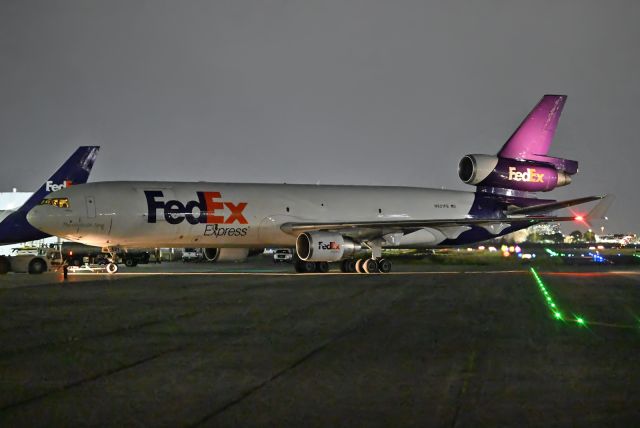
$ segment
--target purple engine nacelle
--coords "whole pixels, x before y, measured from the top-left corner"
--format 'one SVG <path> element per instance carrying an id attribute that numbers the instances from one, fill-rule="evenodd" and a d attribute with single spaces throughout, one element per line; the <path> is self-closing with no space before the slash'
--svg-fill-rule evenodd
<path id="1" fill-rule="evenodd" d="M 558 170 L 551 165 L 534 161 L 518 160 L 487 155 L 471 154 L 463 157 L 459 163 L 458 172 L 460 177 L 465 183 L 473 185 L 511 189 L 530 192 L 554 190 L 554 188 L 570 184 L 571 178 L 567 173 Z"/>

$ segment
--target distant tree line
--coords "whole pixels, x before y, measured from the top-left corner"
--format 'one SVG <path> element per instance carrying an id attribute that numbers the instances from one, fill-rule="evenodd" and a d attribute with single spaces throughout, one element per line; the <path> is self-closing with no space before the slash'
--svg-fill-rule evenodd
<path id="1" fill-rule="evenodd" d="M 536 243 L 565 243 L 565 238 L 562 233 L 557 232 L 552 234 L 543 234 L 536 232 L 531 232 L 527 237 L 527 242 Z M 572 243 L 588 243 L 595 242 L 595 233 L 590 230 L 583 233 L 578 230 L 575 230 L 569 234 L 569 238 Z"/>

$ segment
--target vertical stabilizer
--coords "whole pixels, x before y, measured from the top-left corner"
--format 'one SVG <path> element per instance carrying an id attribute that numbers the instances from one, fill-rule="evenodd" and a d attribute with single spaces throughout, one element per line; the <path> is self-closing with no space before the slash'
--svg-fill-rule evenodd
<path id="1" fill-rule="evenodd" d="M 501 158 L 506 158 L 526 160 L 537 160 L 539 156 L 545 156 L 547 155 L 555 133 L 561 113 L 567 97 L 566 95 L 545 95 L 529 114 L 501 149 L 497 155 Z"/>

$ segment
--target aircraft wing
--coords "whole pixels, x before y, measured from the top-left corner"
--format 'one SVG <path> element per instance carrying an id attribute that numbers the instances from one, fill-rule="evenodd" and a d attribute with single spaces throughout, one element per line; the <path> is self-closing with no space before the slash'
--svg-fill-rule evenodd
<path id="1" fill-rule="evenodd" d="M 363 230 L 369 231 L 368 236 L 381 236 L 385 234 L 397 232 L 408 233 L 425 228 L 433 228 L 441 230 L 447 236 L 466 227 L 479 226 L 497 234 L 506 228 L 514 224 L 529 223 L 533 225 L 538 223 L 582 220 L 587 221 L 603 218 L 613 199 L 612 195 L 605 196 L 595 196 L 578 199 L 583 203 L 601 199 L 600 203 L 594 207 L 587 216 L 561 216 L 512 214 L 502 218 L 489 219 L 475 218 L 444 219 L 404 220 L 349 221 L 339 222 L 289 222 L 282 225 L 281 229 L 287 233 L 297 233 L 313 231 L 329 231 L 345 233 L 349 232 L 362 234 Z M 575 205 L 575 200 L 539 205 L 524 212 L 545 211 L 555 208 Z"/>

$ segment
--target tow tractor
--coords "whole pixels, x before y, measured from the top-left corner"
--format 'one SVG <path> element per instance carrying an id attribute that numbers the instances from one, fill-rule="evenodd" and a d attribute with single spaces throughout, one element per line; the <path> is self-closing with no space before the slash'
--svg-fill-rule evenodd
<path id="1" fill-rule="evenodd" d="M 70 263 L 71 261 L 76 262 L 77 259 L 72 258 L 73 253 L 69 253 L 68 257 L 64 257 L 59 245 L 52 245 L 49 247 L 34 247 L 29 246 L 13 248 L 10 256 L 0 256 L 0 274 L 5 274 L 9 272 L 19 273 L 40 274 L 49 271 L 62 269 L 66 267 L 67 271 L 71 273 L 82 272 L 104 273 L 113 274 L 118 271 L 118 267 L 115 262 L 117 255 L 115 251 L 110 251 L 104 250 L 110 255 L 97 259 L 84 257 L 83 263 L 78 266 Z"/>
<path id="2" fill-rule="evenodd" d="M 9 272 L 36 274 L 41 274 L 50 270 L 54 267 L 62 264 L 59 252 L 49 248 L 39 247 L 20 247 L 13 248 L 9 256 L 0 256 L 0 274 L 5 274 Z"/>

